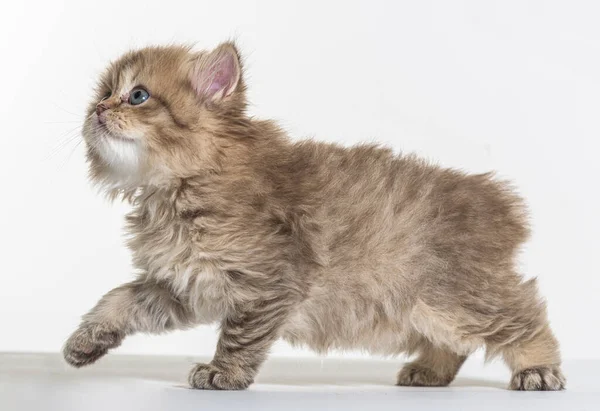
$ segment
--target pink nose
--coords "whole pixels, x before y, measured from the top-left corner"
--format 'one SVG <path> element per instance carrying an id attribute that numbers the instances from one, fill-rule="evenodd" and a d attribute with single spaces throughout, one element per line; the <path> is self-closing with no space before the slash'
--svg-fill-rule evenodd
<path id="1" fill-rule="evenodd" d="M 96 107 L 96 113 L 98 117 L 99 122 L 101 123 L 105 123 L 106 119 L 104 115 L 102 115 L 109 107 L 105 104 L 103 103 L 99 103 Z"/>

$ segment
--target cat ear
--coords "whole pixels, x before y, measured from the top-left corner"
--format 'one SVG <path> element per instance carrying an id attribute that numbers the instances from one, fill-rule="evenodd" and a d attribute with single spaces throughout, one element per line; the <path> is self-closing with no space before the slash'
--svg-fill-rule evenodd
<path id="1" fill-rule="evenodd" d="M 217 101 L 227 97 L 233 93 L 240 82 L 241 72 L 241 67 L 239 55 L 235 47 L 232 43 L 224 43 L 208 54 L 204 53 L 199 55 L 196 59 L 191 74 L 191 79 L 192 85 L 197 94 L 203 99 L 213 101 Z"/>

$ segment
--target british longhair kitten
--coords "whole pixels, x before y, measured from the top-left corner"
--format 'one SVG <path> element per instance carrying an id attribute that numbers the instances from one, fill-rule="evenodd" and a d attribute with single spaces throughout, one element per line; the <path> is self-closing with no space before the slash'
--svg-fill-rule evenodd
<path id="1" fill-rule="evenodd" d="M 200 389 L 243 389 L 249 387 L 277 338 L 324 353 L 332 349 L 357 349 L 384 355 L 414 354 L 416 359 L 399 370 L 398 386 L 448 386 L 469 354 L 480 347 L 486 347 L 488 356 L 501 355 L 512 371 L 511 390 L 560 390 L 565 386 L 558 344 L 548 324 L 544 301 L 539 298 L 534 280 L 524 281 L 515 268 L 515 255 L 529 234 L 524 204 L 508 185 L 489 174 L 472 175 L 432 165 L 413 156 L 396 155 L 390 149 L 368 144 L 349 147 L 313 141 L 291 141 L 275 123 L 248 117 L 240 57 L 234 45 L 226 43 L 209 52 L 196 52 L 187 47 L 151 47 L 128 53 L 110 65 L 100 80 L 83 129 L 91 177 L 110 197 L 130 200 L 133 207 L 126 220 L 136 279 L 109 291 L 84 318 L 63 349 L 66 361 L 77 368 L 94 362 L 135 332 L 159 333 L 219 322 L 220 336 L 212 362 L 193 366 L 188 378 L 190 386 Z"/>

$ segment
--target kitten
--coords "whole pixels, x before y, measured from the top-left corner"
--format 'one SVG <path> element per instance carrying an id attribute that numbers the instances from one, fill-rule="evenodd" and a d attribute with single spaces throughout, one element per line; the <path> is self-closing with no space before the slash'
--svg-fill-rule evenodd
<path id="1" fill-rule="evenodd" d="M 359 349 L 386 355 L 405 353 L 418 355 L 398 373 L 398 386 L 448 386 L 469 354 L 485 345 L 488 356 L 501 355 L 513 372 L 509 388 L 519 390 L 559 390 L 565 387 L 558 344 L 548 324 L 544 302 L 539 298 L 534 280 L 524 282 L 515 269 L 515 255 L 529 233 L 524 203 L 507 184 L 489 174 L 473 175 L 434 166 L 414 157 L 394 155 L 390 149 L 365 144 L 349 148 L 311 141 L 292 142 L 273 122 L 255 120 L 246 114 L 245 87 L 239 55 L 234 45 L 226 42 L 211 52 L 195 52 L 185 47 L 151 47 L 126 54 L 108 68 L 101 79 L 83 130 L 92 179 L 113 198 L 121 196 L 131 201 L 134 209 L 127 217 L 127 231 L 138 278 L 107 293 L 87 315 L 63 348 L 66 361 L 77 368 L 92 363 L 120 344 L 125 337 L 138 332 L 161 333 L 219 321 L 221 334 L 213 361 L 195 366 L 189 374 L 189 385 L 201 389 L 241 389 L 249 387 L 275 339 L 282 338 L 295 345 L 305 345 L 322 354 L 331 349 Z"/>

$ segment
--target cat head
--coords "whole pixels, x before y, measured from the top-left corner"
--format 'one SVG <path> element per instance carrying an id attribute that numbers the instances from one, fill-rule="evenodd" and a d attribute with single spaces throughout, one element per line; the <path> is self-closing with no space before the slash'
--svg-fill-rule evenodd
<path id="1" fill-rule="evenodd" d="M 235 45 L 225 42 L 211 52 L 195 52 L 184 46 L 151 47 L 127 53 L 111 64 L 102 75 L 89 108 L 83 130 L 92 179 L 112 189 L 130 190 L 139 186 L 216 170 L 220 167 L 219 156 L 225 146 L 232 146 L 231 138 L 245 117 L 246 105 L 240 58 Z"/>

